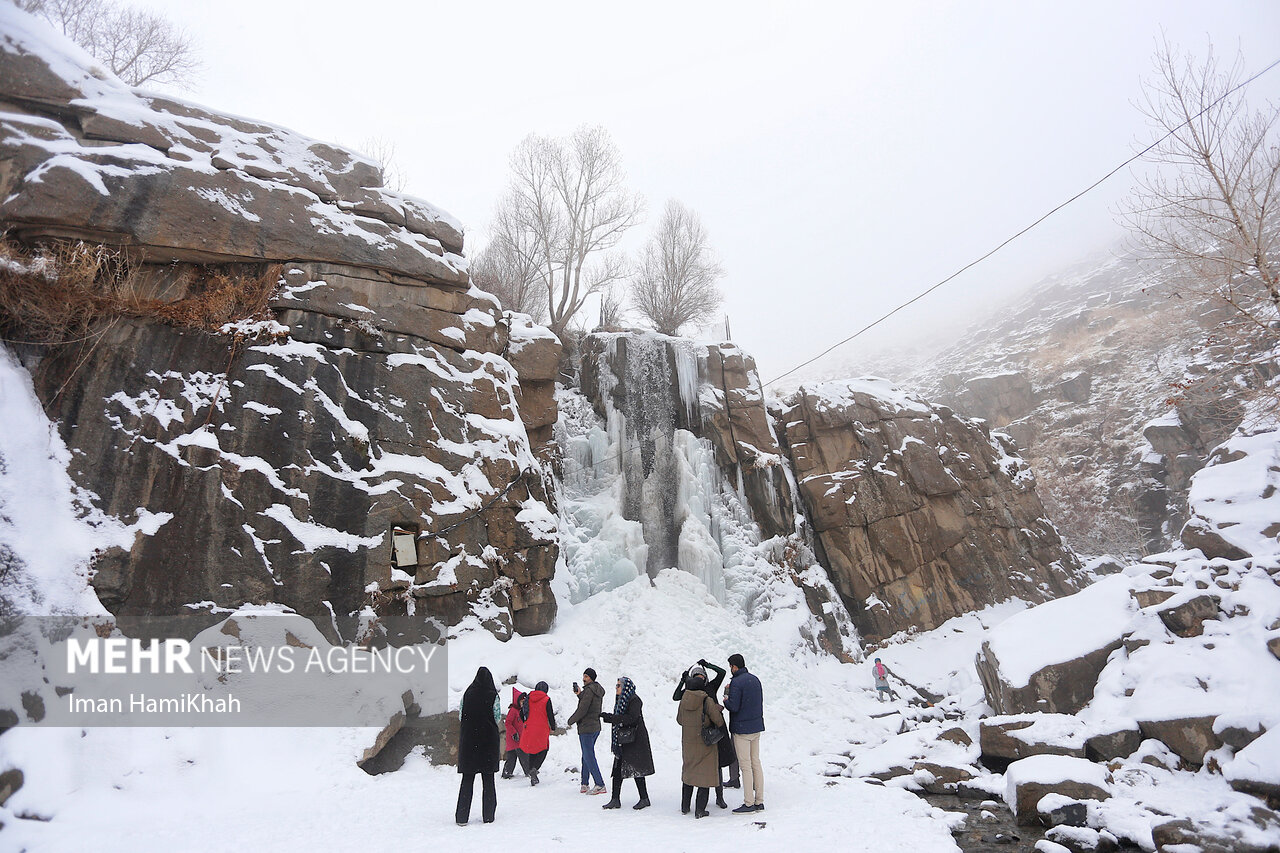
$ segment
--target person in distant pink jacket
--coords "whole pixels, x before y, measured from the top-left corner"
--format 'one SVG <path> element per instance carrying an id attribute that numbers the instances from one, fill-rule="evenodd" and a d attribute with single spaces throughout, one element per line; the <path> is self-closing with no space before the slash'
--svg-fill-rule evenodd
<path id="1" fill-rule="evenodd" d="M 879 657 L 874 659 L 873 673 L 879 701 L 883 702 L 890 697 L 890 687 L 888 679 L 888 671 Z"/>

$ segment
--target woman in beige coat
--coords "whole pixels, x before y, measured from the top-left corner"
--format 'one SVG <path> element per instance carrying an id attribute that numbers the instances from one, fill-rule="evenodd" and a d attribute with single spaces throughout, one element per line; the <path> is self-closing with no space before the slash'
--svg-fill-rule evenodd
<path id="1" fill-rule="evenodd" d="M 694 787 L 697 788 L 695 819 L 708 816 L 707 806 L 711 789 L 719 784 L 718 745 L 704 743 L 702 729 L 707 726 L 720 727 L 725 724 L 720 706 L 706 691 L 706 671 L 700 666 L 691 669 L 679 704 L 676 718 L 682 729 L 682 814 L 688 814 Z"/>

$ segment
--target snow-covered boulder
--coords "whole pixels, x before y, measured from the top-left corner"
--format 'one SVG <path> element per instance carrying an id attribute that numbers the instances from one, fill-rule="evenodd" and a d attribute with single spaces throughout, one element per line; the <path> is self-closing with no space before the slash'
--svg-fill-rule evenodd
<path id="1" fill-rule="evenodd" d="M 1028 714 L 1011 717 L 994 717 L 982 721 L 980 725 L 980 746 L 984 762 L 991 766 L 1043 754 L 1085 757 L 1085 725 L 1074 717 L 1063 714 Z"/>
<path id="2" fill-rule="evenodd" d="M 976 666 L 990 705 L 999 713 L 1011 714 L 1039 711 L 1070 714 L 1079 711 L 1091 700 L 1098 678 L 1111 654 L 1120 648 L 1131 614 L 1130 580 L 1123 576 L 1110 576 L 1073 595 L 1052 601 L 1015 615 L 992 630 L 977 657 Z"/>
<path id="3" fill-rule="evenodd" d="M 1280 428 L 1252 434 L 1238 433 L 1214 449 L 1205 467 L 1194 475 L 1188 497 L 1191 516 L 1180 534 L 1186 548 L 1198 548 L 1209 557 L 1223 557 L 1234 560 L 1280 552 L 1280 442 Z"/>
<path id="4" fill-rule="evenodd" d="M 1223 776 L 1235 790 L 1256 795 L 1269 801 L 1273 806 L 1280 805 L 1280 727 L 1264 734 L 1238 753 L 1223 772 Z"/>
<path id="5" fill-rule="evenodd" d="M 1110 796 L 1108 774 L 1105 768 L 1083 759 L 1067 756 L 1039 755 L 1013 762 L 1006 771 L 1005 801 L 1014 812 L 1020 824 L 1034 824 L 1039 818 L 1038 805 L 1045 796 L 1052 794 L 1075 800 L 1104 800 Z"/>

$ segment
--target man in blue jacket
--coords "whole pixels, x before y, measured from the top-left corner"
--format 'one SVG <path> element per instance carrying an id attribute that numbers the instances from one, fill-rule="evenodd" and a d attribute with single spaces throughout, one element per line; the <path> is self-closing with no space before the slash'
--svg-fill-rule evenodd
<path id="1" fill-rule="evenodd" d="M 762 686 L 758 678 L 747 670 L 743 656 L 734 653 L 728 659 L 732 677 L 725 700 L 725 707 L 730 713 L 729 727 L 740 766 L 744 801 L 743 805 L 734 809 L 734 813 L 749 813 L 763 811 L 763 775 L 760 757 L 760 737 L 764 730 Z"/>

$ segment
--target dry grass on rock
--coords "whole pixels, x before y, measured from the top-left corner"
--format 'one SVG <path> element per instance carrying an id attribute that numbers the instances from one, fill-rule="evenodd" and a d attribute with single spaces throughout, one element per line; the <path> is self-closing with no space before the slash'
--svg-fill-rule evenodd
<path id="1" fill-rule="evenodd" d="M 161 266 L 138 263 L 123 250 L 77 241 L 60 241 L 29 248 L 8 240 L 0 240 L 0 335 L 6 342 L 53 345 L 87 340 L 100 325 L 125 317 L 150 319 L 173 326 L 214 331 L 229 321 L 270 318 L 268 301 L 281 280 L 281 265 L 255 264 L 202 265 L 180 264 Z"/>

